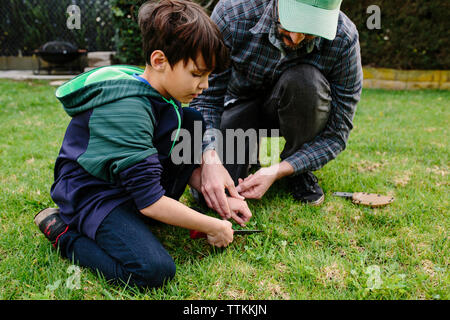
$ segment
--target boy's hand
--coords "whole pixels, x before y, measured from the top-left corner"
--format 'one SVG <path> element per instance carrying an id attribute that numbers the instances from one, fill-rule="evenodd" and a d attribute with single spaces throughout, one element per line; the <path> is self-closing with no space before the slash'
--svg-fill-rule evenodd
<path id="1" fill-rule="evenodd" d="M 229 207 L 231 211 L 231 218 L 237 222 L 237 223 L 243 227 L 245 227 L 245 223 L 247 223 L 250 219 L 252 215 L 252 214 L 246 202 L 246 201 L 238 199 L 232 197 L 228 197 L 227 199 Z"/>
<path id="2" fill-rule="evenodd" d="M 225 220 L 221 220 L 217 219 L 217 225 L 214 231 L 213 232 L 207 233 L 207 241 L 212 245 L 219 247 L 225 247 L 233 241 L 233 231 L 231 222 Z"/>

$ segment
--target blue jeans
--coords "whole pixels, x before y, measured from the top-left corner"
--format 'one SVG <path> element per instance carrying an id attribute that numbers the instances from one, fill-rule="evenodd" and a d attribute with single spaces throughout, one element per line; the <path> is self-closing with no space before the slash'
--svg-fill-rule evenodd
<path id="1" fill-rule="evenodd" d="M 107 280 L 120 280 L 131 285 L 136 285 L 140 287 L 157 287 L 163 285 L 164 281 L 172 279 L 175 274 L 175 263 L 169 254 L 150 230 L 145 221 L 146 217 L 139 212 L 132 201 L 128 201 L 110 212 L 97 230 L 95 241 L 74 230 L 70 230 L 59 239 L 58 243 L 62 256 L 67 258 L 82 266 L 88 267 L 95 271 L 100 271 Z"/>
<path id="2" fill-rule="evenodd" d="M 59 238 L 58 245 L 62 256 L 71 260 L 80 265 L 102 273 L 107 280 L 112 280 L 142 287 L 158 287 L 174 277 L 176 268 L 174 261 L 170 255 L 149 229 L 148 222 L 152 220 L 139 212 L 132 199 L 112 210 L 102 222 L 96 233 L 95 241 L 72 229 L 71 229 Z M 167 196 L 178 200 L 184 191 L 196 165 L 192 161 L 191 164 L 182 164 L 176 165 L 172 163 L 165 167 L 161 181 Z M 193 134 L 194 126 L 193 121 L 201 121 L 202 117 L 199 112 L 191 108 L 183 108 L 183 127 Z M 194 157 L 194 149 L 191 153 Z"/>

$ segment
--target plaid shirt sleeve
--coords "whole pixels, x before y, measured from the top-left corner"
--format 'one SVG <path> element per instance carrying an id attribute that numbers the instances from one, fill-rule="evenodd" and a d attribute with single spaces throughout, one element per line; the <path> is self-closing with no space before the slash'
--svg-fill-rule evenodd
<path id="1" fill-rule="evenodd" d="M 314 65 L 325 74 L 330 84 L 332 102 L 329 119 L 322 133 L 310 142 L 304 144 L 301 149 L 285 159 L 294 169 L 295 174 L 307 171 L 316 171 L 335 158 L 345 149 L 349 134 L 353 127 L 352 121 L 359 101 L 362 88 L 362 69 L 357 29 L 344 14 L 340 14 L 340 24 L 335 41 L 324 41 L 320 48 L 305 56 L 282 57 L 279 49 L 270 43 L 268 36 L 271 18 L 268 6 L 276 2 L 257 0 L 248 1 L 240 0 L 219 1 L 210 17 L 218 26 L 228 47 L 233 49 L 231 53 L 235 67 L 220 74 L 212 74 L 209 79 L 210 88 L 190 104 L 200 111 L 206 123 L 206 132 L 203 138 L 203 151 L 214 149 L 218 150 L 220 121 L 224 110 L 224 104 L 249 91 L 262 89 L 269 81 L 276 81 L 284 70 L 295 63 L 308 63 Z M 285 60 L 280 68 L 280 59 Z"/>
<path id="2" fill-rule="evenodd" d="M 362 89 L 362 70 L 358 37 L 357 31 L 350 40 L 348 38 L 346 44 L 342 46 L 342 51 L 336 54 L 341 58 L 337 60 L 329 76 L 332 102 L 331 103 L 330 117 L 322 133 L 310 142 L 303 145 L 301 149 L 286 159 L 285 160 L 294 167 L 294 174 L 298 174 L 305 171 L 314 171 L 320 169 L 327 163 L 337 157 L 338 154 L 345 149 L 349 134 L 353 127 L 353 119 Z"/>
<path id="3" fill-rule="evenodd" d="M 220 127 L 221 118 L 224 108 L 224 99 L 231 74 L 231 67 L 220 74 L 212 74 L 209 78 L 209 88 L 203 92 L 203 94 L 193 101 L 190 106 L 195 108 L 202 114 L 206 127 L 206 131 L 203 137 L 203 143 L 202 148 L 204 152 L 211 149 L 217 150 L 219 138 L 218 134 Z M 217 24 L 223 36 L 225 43 L 228 48 L 231 48 L 231 33 L 229 29 L 229 25 L 223 5 L 219 2 L 214 9 L 211 15 L 211 19 Z"/>

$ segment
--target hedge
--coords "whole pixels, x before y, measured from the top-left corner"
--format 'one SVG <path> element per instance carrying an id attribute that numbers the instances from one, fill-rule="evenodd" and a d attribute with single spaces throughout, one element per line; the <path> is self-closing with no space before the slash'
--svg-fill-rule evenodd
<path id="1" fill-rule="evenodd" d="M 116 47 L 117 53 L 115 57 L 117 63 L 123 63 L 139 65 L 145 64 L 141 49 L 142 45 L 140 36 L 140 32 L 137 21 L 137 17 L 139 8 L 146 0 L 112 0 L 112 6 L 113 20 L 117 28 L 118 32 L 116 40 Z M 209 14 L 217 1 L 213 0 L 200 0 L 196 2 L 202 5 Z"/>
<path id="2" fill-rule="evenodd" d="M 446 0 L 421 1 L 415 0 L 389 1 L 385 0 L 344 0 L 341 8 L 356 25 L 359 31 L 363 65 L 367 66 L 403 69 L 449 69 L 450 63 L 450 57 L 448 53 L 450 34 L 450 20 L 448 14 L 450 7 L 450 1 Z M 118 62 L 142 65 L 144 60 L 141 54 L 141 46 L 140 33 L 137 24 L 137 16 L 138 8 L 145 0 L 112 0 L 112 7 L 115 24 L 118 30 L 117 55 Z M 377 5 L 381 11 L 381 29 L 369 29 L 366 24 L 371 14 L 367 12 L 367 8 L 372 5 Z M 218 0 L 197 0 L 210 12 Z"/>
<path id="3" fill-rule="evenodd" d="M 343 0 L 342 10 L 356 25 L 359 31 L 363 65 L 375 67 L 381 67 L 401 69 L 450 69 L 450 56 L 448 52 L 450 36 L 450 21 L 449 16 L 450 2 L 446 0 L 421 1 L 417 0 L 403 0 L 399 1 L 385 0 Z M 381 11 L 381 29 L 369 30 L 366 25 L 367 19 L 371 16 L 366 11 L 370 5 L 377 5 Z"/>
<path id="4" fill-rule="evenodd" d="M 114 50 L 115 45 L 114 41 L 115 27 L 112 22 L 112 14 L 108 1 L 91 0 L 0 0 L 0 52 L 0 56 L 16 56 L 20 53 L 24 55 L 32 55 L 33 51 L 49 41 L 56 40 L 68 41 L 75 44 L 80 48 L 92 51 L 109 51 Z M 68 6 L 74 3 L 80 7 L 81 17 L 81 29 L 68 29 L 66 23 L 69 16 L 67 12 Z"/>

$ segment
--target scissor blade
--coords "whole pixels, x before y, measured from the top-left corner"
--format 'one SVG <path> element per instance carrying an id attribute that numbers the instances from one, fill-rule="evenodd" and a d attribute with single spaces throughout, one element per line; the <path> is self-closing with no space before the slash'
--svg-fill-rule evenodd
<path id="1" fill-rule="evenodd" d="M 261 230 L 234 230 L 234 235 L 243 235 L 257 233 L 264 232 Z"/>
<path id="2" fill-rule="evenodd" d="M 336 196 L 347 198 L 350 198 L 351 199 L 353 195 L 353 193 L 343 192 L 334 192 L 333 195 Z"/>

